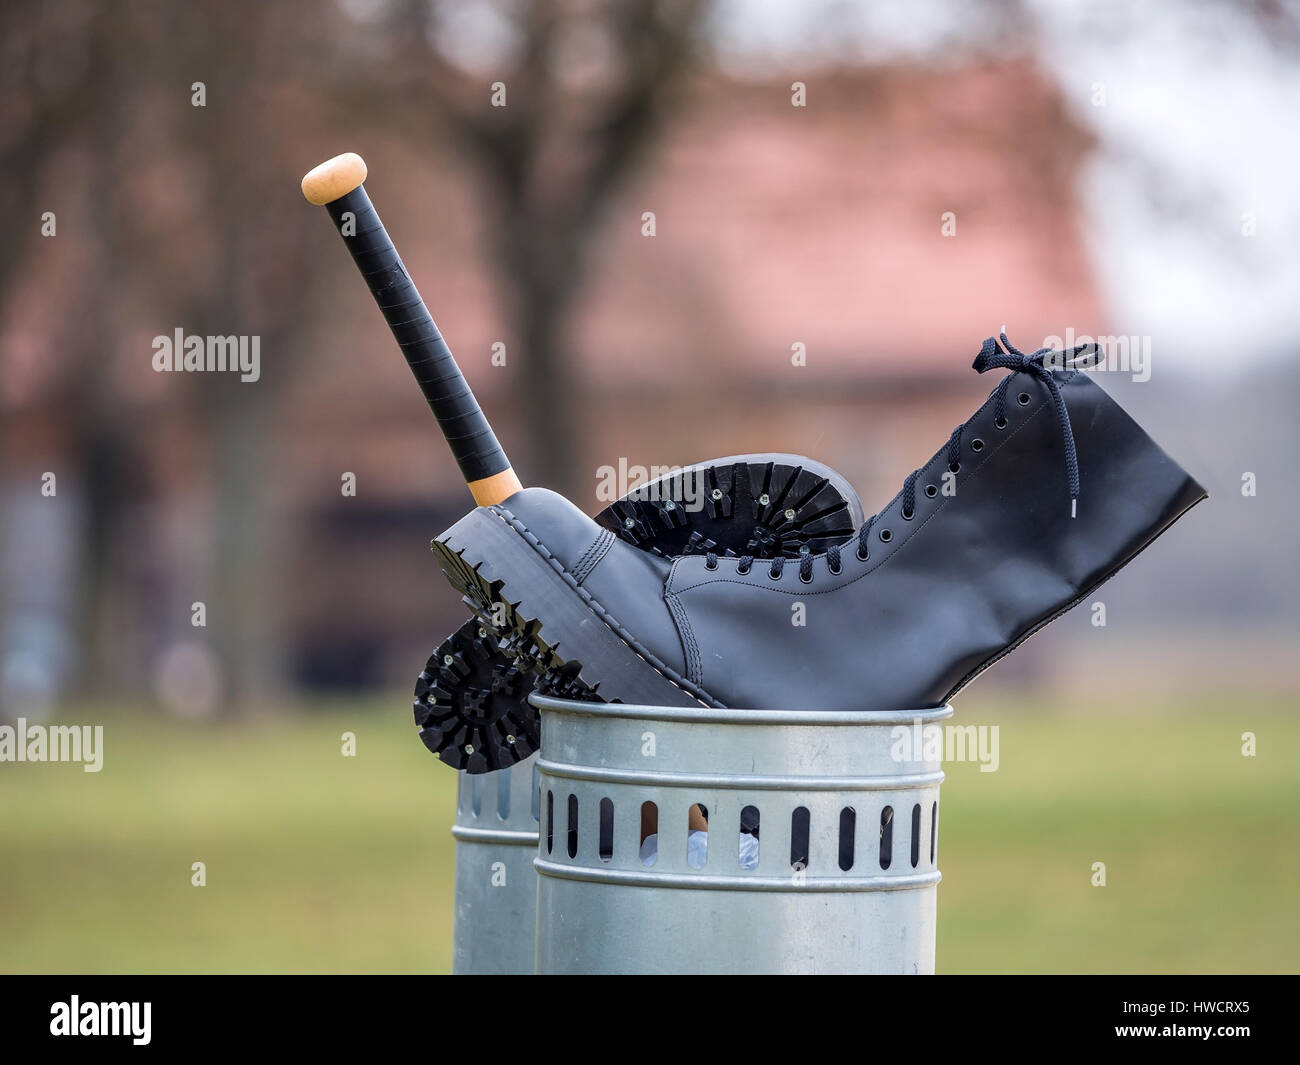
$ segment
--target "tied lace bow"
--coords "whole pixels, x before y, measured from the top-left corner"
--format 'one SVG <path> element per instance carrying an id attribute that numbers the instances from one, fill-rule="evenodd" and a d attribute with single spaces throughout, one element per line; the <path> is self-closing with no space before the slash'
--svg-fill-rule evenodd
<path id="1" fill-rule="evenodd" d="M 1101 348 L 1095 343 L 1086 343 L 1064 350 L 1043 347 L 1030 354 L 1024 353 L 1010 343 L 1003 328 L 999 338 L 986 339 L 972 366 L 979 373 L 997 369 L 1010 369 L 1014 374 L 1004 379 L 996 392 L 995 419 L 999 425 L 1004 424 L 1006 395 L 1015 373 L 1027 373 L 1040 379 L 1046 384 L 1052 399 L 1057 422 L 1061 429 L 1065 452 L 1068 491 L 1071 502 L 1071 517 L 1076 517 L 1080 486 L 1077 452 L 1067 407 L 1052 369 L 1083 369 L 1097 364 L 1101 357 Z"/>

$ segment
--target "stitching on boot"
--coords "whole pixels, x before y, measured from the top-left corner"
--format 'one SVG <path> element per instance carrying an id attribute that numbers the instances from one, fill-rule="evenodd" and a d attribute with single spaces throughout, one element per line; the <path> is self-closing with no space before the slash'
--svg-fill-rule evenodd
<path id="1" fill-rule="evenodd" d="M 596 615 L 639 657 L 668 680 L 697 698 L 716 708 L 726 708 L 723 704 L 703 690 L 700 686 L 688 680 L 640 645 L 630 633 L 588 592 L 580 586 L 574 577 L 534 534 L 510 511 L 500 504 L 487 508 L 508 524 L 549 564 Z"/>
<path id="2" fill-rule="evenodd" d="M 692 683 L 702 684 L 702 662 L 697 641 L 689 622 L 684 606 L 676 595 L 667 593 L 665 599 L 682 641 L 687 674 Z"/>
<path id="3" fill-rule="evenodd" d="M 588 572 L 587 565 L 589 559 L 595 549 L 601 542 L 601 532 L 597 535 L 584 551 L 575 564 L 573 568 L 573 575 L 580 584 Z"/>
<path id="4" fill-rule="evenodd" d="M 578 585 L 582 584 L 585 580 L 609 551 L 615 538 L 614 533 L 603 529 L 577 563 L 573 575 Z"/>

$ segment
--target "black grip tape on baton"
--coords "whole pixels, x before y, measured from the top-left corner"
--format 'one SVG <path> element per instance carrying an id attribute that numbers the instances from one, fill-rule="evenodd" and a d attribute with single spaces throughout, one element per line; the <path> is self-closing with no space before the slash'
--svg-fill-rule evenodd
<path id="1" fill-rule="evenodd" d="M 363 187 L 358 188 L 325 205 L 368 286 L 440 426 L 466 481 L 477 481 L 509 469 L 510 464 L 396 250 Z"/>

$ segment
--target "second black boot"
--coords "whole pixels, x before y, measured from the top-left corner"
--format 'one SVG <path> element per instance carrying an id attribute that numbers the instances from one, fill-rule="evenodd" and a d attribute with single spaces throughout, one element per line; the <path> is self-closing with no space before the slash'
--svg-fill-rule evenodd
<path id="1" fill-rule="evenodd" d="M 1075 367 L 1095 359 L 1095 349 L 1023 354 L 1008 343 L 987 340 L 975 362 L 976 371 L 1009 370 L 986 402 L 931 460 L 908 477 L 901 493 L 843 544 L 792 563 L 708 555 L 665 561 L 616 543 L 606 547 L 596 541 L 603 531 L 555 493 L 525 489 L 498 506 L 476 510 L 439 538 L 435 549 L 452 584 L 489 600 L 509 601 L 521 625 L 546 641 L 582 678 L 599 677 L 601 697 L 636 703 L 820 710 L 909 709 L 943 704 L 979 673 L 1106 581 L 1206 494 L 1088 375 Z"/>

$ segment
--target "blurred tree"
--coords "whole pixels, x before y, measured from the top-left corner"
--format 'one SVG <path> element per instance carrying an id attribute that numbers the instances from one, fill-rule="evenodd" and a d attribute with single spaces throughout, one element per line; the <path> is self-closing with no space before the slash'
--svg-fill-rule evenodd
<path id="1" fill-rule="evenodd" d="M 196 185 L 193 207 L 177 228 L 161 236 L 161 244 L 206 250 L 207 265 L 201 283 L 171 290 L 178 318 L 193 335 L 252 335 L 260 338 L 261 377 L 253 383 L 207 375 L 187 383 L 193 414 L 211 448 L 211 585 L 202 591 L 209 606 L 208 635 L 222 665 L 227 708 L 276 704 L 284 691 L 289 662 L 284 633 L 282 572 L 288 548 L 277 464 L 277 413 L 314 338 L 306 308 L 316 281 L 307 225 L 294 179 L 302 164 L 293 131 L 302 125 L 310 105 L 293 90 L 331 45 L 311 0 L 235 5 L 206 0 L 160 12 L 158 52 L 167 55 L 164 81 L 183 103 L 164 151 L 187 168 Z M 192 86 L 203 82 L 202 107 L 191 105 Z"/>
<path id="2" fill-rule="evenodd" d="M 19 238 L 0 266 L 6 312 L 24 272 L 39 270 L 57 245 L 35 239 L 41 211 L 58 207 L 59 237 L 76 251 L 60 260 L 71 275 L 39 301 L 36 317 L 50 355 L 34 400 L 63 431 L 66 464 L 83 502 L 76 595 L 81 666 L 100 692 L 142 691 L 156 640 L 183 627 L 191 598 L 209 602 L 209 639 L 222 667 L 231 707 L 275 696 L 285 661 L 281 637 L 274 507 L 274 411 L 312 334 L 301 316 L 312 282 L 312 262 L 293 210 L 302 206 L 293 178 L 301 166 L 290 131 L 310 106 L 291 89 L 329 48 L 309 0 L 242 6 L 207 0 L 177 6 L 156 0 L 51 5 L 23 0 L 0 7 L 5 93 L 0 115 L 0 157 L 8 177 L 0 186 L 0 208 L 20 222 Z M 149 366 L 148 337 L 179 328 L 192 335 L 258 335 L 265 364 L 256 385 L 209 374 L 170 377 L 162 408 L 204 428 L 211 462 L 212 518 L 206 565 L 169 573 L 171 598 L 161 616 L 138 579 L 143 547 L 124 533 L 125 512 L 148 497 L 158 426 L 145 420 L 138 393 Z M 205 97 L 198 106 L 191 87 L 203 81 Z"/>
<path id="3" fill-rule="evenodd" d="M 120 130 L 125 102 L 113 36 L 121 31 L 112 11 L 83 1 L 54 6 L 24 0 L 4 5 L 0 21 L 4 109 L 0 149 L 6 180 L 0 184 L 0 209 L 14 224 L 16 237 L 10 253 L 0 259 L 0 290 L 7 300 L 41 261 L 38 253 L 59 247 L 38 237 L 44 211 L 52 211 L 64 241 L 75 241 L 90 268 L 59 289 L 49 327 L 50 347 L 60 352 L 61 362 L 48 396 L 54 408 L 65 413 L 61 424 L 70 439 L 66 486 L 82 488 L 82 554 L 78 576 L 78 630 L 82 664 L 97 678 L 111 679 L 112 654 L 106 640 L 112 550 L 118 515 L 129 494 L 124 490 L 125 447 L 123 421 L 112 405 L 107 381 L 115 324 L 110 293 L 95 269 L 107 272 L 113 256 L 116 175 L 106 175 L 98 164 Z M 77 161 L 92 164 L 79 180 L 68 175 Z M 102 182 L 94 210 L 83 209 L 96 182 Z"/>
<path id="4" fill-rule="evenodd" d="M 384 24 L 391 41 L 392 96 L 384 111 L 396 134 L 407 136 L 421 129 L 434 136 L 446 129 L 480 174 L 489 195 L 493 259 L 509 290 L 513 333 L 523 352 L 517 361 L 519 393 L 527 431 L 525 479 L 577 496 L 585 486 L 576 469 L 574 361 L 564 352 L 564 332 L 602 213 L 652 139 L 696 51 L 706 0 L 621 0 L 615 4 L 562 0 L 452 4 L 429 0 L 405 0 L 392 7 Z M 470 39 L 453 28 L 470 19 L 475 31 Z"/>

